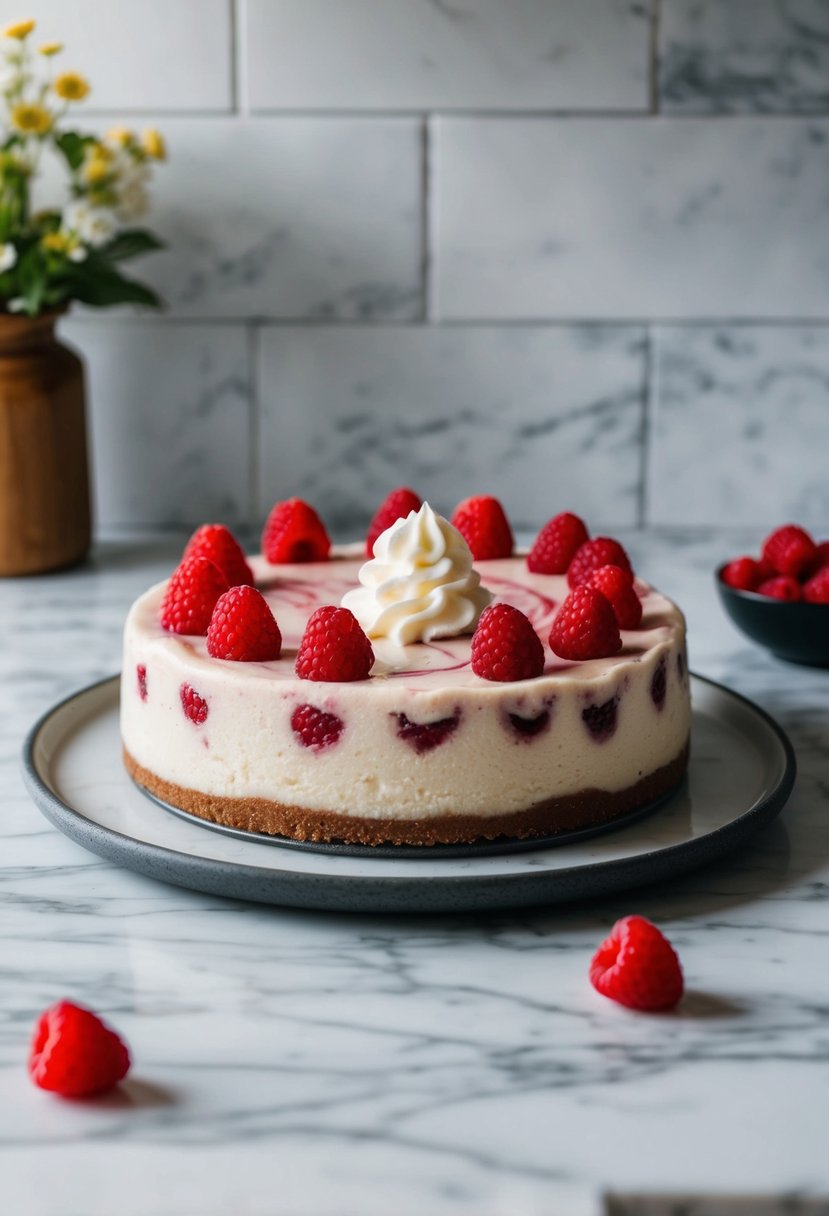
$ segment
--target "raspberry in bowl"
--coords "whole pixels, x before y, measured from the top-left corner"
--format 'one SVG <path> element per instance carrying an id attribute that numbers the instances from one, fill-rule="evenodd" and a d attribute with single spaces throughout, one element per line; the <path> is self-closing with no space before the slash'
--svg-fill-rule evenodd
<path id="1" fill-rule="evenodd" d="M 816 542 L 807 530 L 795 524 L 788 524 L 774 530 L 765 540 L 759 556 L 742 555 L 723 563 L 716 571 L 717 589 L 726 612 L 740 631 L 782 660 L 811 666 L 829 667 L 829 541 Z"/>

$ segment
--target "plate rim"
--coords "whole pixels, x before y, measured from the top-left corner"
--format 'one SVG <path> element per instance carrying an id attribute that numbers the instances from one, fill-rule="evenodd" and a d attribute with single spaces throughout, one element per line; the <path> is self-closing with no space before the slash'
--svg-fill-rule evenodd
<path id="1" fill-rule="evenodd" d="M 520 885 L 529 890 L 552 878 L 564 882 L 568 876 L 610 871 L 624 880 L 611 889 L 623 889 L 625 875 L 658 857 L 660 863 L 653 882 L 663 878 L 662 870 L 678 857 L 683 858 L 677 873 L 685 873 L 704 863 L 712 842 L 723 847 L 715 849 L 711 861 L 727 853 L 729 837 L 739 841 L 749 820 L 760 830 L 781 811 L 790 797 L 797 775 L 796 755 L 789 737 L 772 715 L 748 697 L 712 679 L 689 670 L 689 677 L 737 702 L 760 720 L 781 745 L 784 761 L 780 778 L 771 790 L 734 819 L 705 834 L 627 857 L 595 861 L 548 871 L 543 869 L 489 875 L 478 873 L 437 875 L 325 874 L 262 866 L 218 858 L 203 858 L 150 841 L 143 841 L 87 818 L 51 790 L 40 773 L 34 756 L 39 737 L 50 721 L 74 702 L 120 680 L 120 673 L 100 678 L 60 699 L 38 717 L 25 736 L 21 755 L 24 783 L 35 804 L 53 826 L 82 847 L 119 865 L 111 850 L 104 852 L 92 846 L 98 839 L 139 858 L 148 855 L 199 875 L 229 870 L 240 879 L 275 879 L 289 886 L 325 883 L 329 889 L 340 886 L 381 889 L 385 891 L 406 890 L 415 885 L 459 889 L 493 885 L 501 891 Z M 554 903 L 555 899 L 536 891 L 535 897 L 518 901 L 524 904 Z M 336 910 L 339 905 L 304 902 L 290 906 Z M 516 901 L 499 897 L 490 908 L 516 906 Z M 427 912 L 431 909 L 396 907 L 395 911 Z M 279 906 L 278 899 L 262 900 L 250 895 L 251 900 Z M 569 894 L 569 901 L 587 897 L 583 894 Z M 381 910 L 381 904 L 372 909 L 353 907 L 353 911 Z M 155 881 L 177 882 L 172 877 L 162 880 L 155 875 Z M 213 890 L 197 885 L 189 889 Z"/>

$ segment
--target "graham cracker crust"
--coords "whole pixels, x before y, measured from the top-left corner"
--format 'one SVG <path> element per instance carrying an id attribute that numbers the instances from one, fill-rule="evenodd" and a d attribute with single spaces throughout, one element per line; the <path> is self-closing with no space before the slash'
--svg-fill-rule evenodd
<path id="1" fill-rule="evenodd" d="M 572 795 L 552 797 L 523 810 L 490 817 L 459 813 L 442 817 L 407 820 L 361 818 L 293 806 L 262 798 L 234 798 L 210 795 L 165 781 L 137 763 L 125 748 L 123 754 L 125 767 L 134 781 L 162 801 L 204 819 L 233 828 L 306 841 L 371 845 L 388 844 L 423 845 L 472 843 L 478 840 L 502 837 L 525 838 L 548 835 L 599 825 L 636 810 L 666 794 L 681 781 L 688 763 L 689 745 L 687 741 L 677 758 L 626 789 L 615 793 L 589 788 Z"/>

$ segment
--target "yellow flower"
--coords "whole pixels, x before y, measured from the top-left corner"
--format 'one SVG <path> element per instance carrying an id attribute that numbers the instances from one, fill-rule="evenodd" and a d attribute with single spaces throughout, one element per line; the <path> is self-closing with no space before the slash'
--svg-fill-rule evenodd
<path id="1" fill-rule="evenodd" d="M 55 41 L 43 44 L 38 49 L 40 54 L 47 57 L 51 57 L 60 53 L 63 49 L 63 44 Z"/>
<path id="2" fill-rule="evenodd" d="M 116 126 L 109 130 L 106 137 L 110 142 L 121 147 L 126 147 L 133 142 L 134 137 L 132 132 L 128 129 L 122 126 Z"/>
<path id="3" fill-rule="evenodd" d="M 95 155 L 84 163 L 82 174 L 85 180 L 91 184 L 99 183 L 105 180 L 111 173 L 111 167 L 108 157 L 103 157 Z"/>
<path id="4" fill-rule="evenodd" d="M 12 23 L 3 30 L 3 36 L 21 41 L 25 39 L 32 31 L 35 27 L 36 23 L 34 19 L 28 19 L 23 21 Z"/>
<path id="5" fill-rule="evenodd" d="M 44 249 L 50 252 L 61 254 L 69 253 L 77 244 L 77 238 L 67 233 L 60 231 L 45 233 L 41 239 L 41 244 Z"/>
<path id="6" fill-rule="evenodd" d="M 22 133 L 27 134 L 43 135 L 49 132 L 52 126 L 53 118 L 51 114 L 44 106 L 34 103 L 20 102 L 13 106 L 10 115 L 12 126 Z"/>
<path id="7" fill-rule="evenodd" d="M 167 154 L 165 140 L 159 131 L 154 128 L 149 128 L 143 133 L 142 140 L 142 147 L 147 156 L 153 159 L 162 161 L 166 159 Z"/>
<path id="8" fill-rule="evenodd" d="M 53 85 L 55 93 L 64 100 L 71 101 L 81 101 L 90 93 L 90 86 L 86 78 L 76 72 L 65 72 L 55 78 Z"/>

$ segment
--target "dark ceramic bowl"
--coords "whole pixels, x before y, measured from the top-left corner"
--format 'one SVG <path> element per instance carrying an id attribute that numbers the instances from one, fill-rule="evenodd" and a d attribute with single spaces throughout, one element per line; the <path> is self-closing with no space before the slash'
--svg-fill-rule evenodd
<path id="1" fill-rule="evenodd" d="M 723 606 L 737 628 L 753 641 L 768 649 L 777 657 L 790 662 L 819 667 L 829 667 L 829 605 L 781 601 L 752 592 L 736 590 L 722 581 L 722 572 L 727 562 L 716 570 L 716 584 Z"/>

